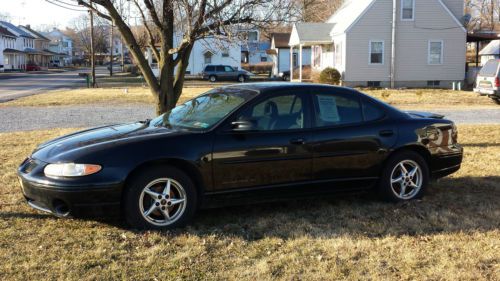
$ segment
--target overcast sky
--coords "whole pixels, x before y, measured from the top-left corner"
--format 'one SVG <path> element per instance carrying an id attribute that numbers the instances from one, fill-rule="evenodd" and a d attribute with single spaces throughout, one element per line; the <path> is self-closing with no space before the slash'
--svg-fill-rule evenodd
<path id="1" fill-rule="evenodd" d="M 45 28 L 53 26 L 56 26 L 63 29 L 67 26 L 71 26 L 71 20 L 85 13 L 85 12 L 72 11 L 52 4 L 44 0 L 0 0 L 0 14 L 3 15 L 7 14 L 11 17 L 11 22 L 17 25 L 21 24 L 24 25 L 29 24 L 33 27 L 38 28 Z M 73 4 L 77 1 L 67 0 L 59 0 L 59 1 Z M 79 10 L 85 10 L 82 8 L 67 6 Z M 59 4 L 60 2 L 53 0 L 48 0 Z"/>

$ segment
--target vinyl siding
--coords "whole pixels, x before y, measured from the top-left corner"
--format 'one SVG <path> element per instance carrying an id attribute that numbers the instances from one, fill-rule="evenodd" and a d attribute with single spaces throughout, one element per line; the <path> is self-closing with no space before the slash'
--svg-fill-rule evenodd
<path id="1" fill-rule="evenodd" d="M 420 0 L 415 2 L 415 21 L 401 21 L 400 8 L 401 1 L 397 0 L 397 17 L 396 48 L 396 81 L 425 81 L 429 80 L 456 81 L 464 79 L 465 71 L 465 59 L 466 35 L 464 31 L 458 27 L 456 22 L 437 0 Z M 347 63 L 345 81 L 389 81 L 391 58 L 391 34 L 392 0 L 377 0 L 372 6 L 347 33 L 347 52 L 346 57 Z M 443 65 L 428 65 L 428 44 L 429 40 L 443 40 Z M 384 40 L 384 65 L 369 65 L 369 44 L 370 40 L 375 41 Z M 452 3 L 457 0 L 448 0 Z"/>
<path id="2" fill-rule="evenodd" d="M 455 16 L 461 23 L 462 21 L 462 19 L 464 15 L 464 8 L 465 4 L 464 0 L 442 0 L 442 1 Z"/>

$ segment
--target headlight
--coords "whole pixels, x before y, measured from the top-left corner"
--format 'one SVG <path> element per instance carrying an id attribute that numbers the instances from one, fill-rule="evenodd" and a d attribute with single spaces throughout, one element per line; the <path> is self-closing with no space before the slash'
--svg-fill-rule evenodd
<path id="1" fill-rule="evenodd" d="M 103 168 L 99 165 L 87 164 L 63 163 L 62 163 L 60 164 L 51 164 L 47 165 L 44 169 L 44 174 L 49 177 L 76 177 L 90 175 L 98 172 Z"/>

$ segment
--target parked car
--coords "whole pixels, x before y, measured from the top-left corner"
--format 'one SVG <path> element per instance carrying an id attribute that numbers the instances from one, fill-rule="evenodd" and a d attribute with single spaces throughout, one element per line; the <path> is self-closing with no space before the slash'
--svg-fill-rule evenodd
<path id="1" fill-rule="evenodd" d="M 127 222 L 134 228 L 169 229 L 186 224 L 200 208 L 304 196 L 340 192 L 374 191 L 385 200 L 400 202 L 423 197 L 430 178 L 440 178 L 455 172 L 461 167 L 463 149 L 457 142 L 457 129 L 453 122 L 435 114 L 422 112 L 404 112 L 352 89 L 315 84 L 277 83 L 268 82 L 229 86 L 212 90 L 177 107 L 154 119 L 141 122 L 100 127 L 69 134 L 39 145 L 19 167 L 18 174 L 24 196 L 31 207 L 63 217 L 92 213 L 109 214 L 121 211 Z"/>
<path id="2" fill-rule="evenodd" d="M 247 71 L 234 69 L 233 67 L 226 65 L 207 65 L 202 73 L 203 80 L 208 80 L 211 82 L 215 82 L 218 80 L 235 80 L 240 82 L 244 82 L 250 79 L 250 76 L 253 76 L 253 74 Z"/>
<path id="3" fill-rule="evenodd" d="M 4 72 L 5 71 L 4 67 L 5 66 L 0 64 L 0 72 Z"/>
<path id="4" fill-rule="evenodd" d="M 290 71 L 288 70 L 281 73 L 279 73 L 279 78 L 280 76 L 283 81 L 290 81 Z M 307 73 L 310 75 L 311 68 L 310 65 L 303 65 L 302 67 L 303 75 Z M 294 77 L 297 78 L 298 78 L 299 74 L 298 75 L 299 69 L 298 65 L 297 67 L 294 67 Z"/>
<path id="5" fill-rule="evenodd" d="M 41 70 L 40 66 L 36 65 L 38 64 L 32 63 L 28 63 L 26 66 L 26 71 L 39 71 Z"/>
<path id="6" fill-rule="evenodd" d="M 487 61 L 478 74 L 476 79 L 476 83 L 475 87 L 473 91 L 482 95 L 486 95 L 494 101 L 500 105 L 500 60 L 496 59 L 492 59 Z"/>

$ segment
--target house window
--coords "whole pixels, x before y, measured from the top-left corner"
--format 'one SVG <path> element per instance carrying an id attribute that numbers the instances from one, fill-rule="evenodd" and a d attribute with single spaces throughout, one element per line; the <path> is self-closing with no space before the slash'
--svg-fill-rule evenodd
<path id="1" fill-rule="evenodd" d="M 443 41 L 441 40 L 438 40 L 434 41 L 429 41 L 428 50 L 428 63 L 434 65 L 443 63 Z"/>
<path id="2" fill-rule="evenodd" d="M 342 43 L 339 43 L 335 45 L 335 64 L 338 65 L 342 65 Z"/>
<path id="3" fill-rule="evenodd" d="M 262 56 L 260 60 L 262 61 L 260 62 L 267 62 L 267 57 Z"/>
<path id="4" fill-rule="evenodd" d="M 427 86 L 432 87 L 439 87 L 440 85 L 440 81 L 436 80 L 432 80 L 434 81 L 427 81 Z"/>
<path id="5" fill-rule="evenodd" d="M 204 62 L 205 64 L 209 64 L 212 63 L 212 53 L 210 52 L 205 52 L 204 55 Z"/>
<path id="6" fill-rule="evenodd" d="M 415 1 L 413 0 L 401 0 L 401 19 L 404 21 L 410 21 L 414 20 L 414 15 Z"/>
<path id="7" fill-rule="evenodd" d="M 370 64 L 384 64 L 384 41 L 370 41 L 369 50 L 370 57 L 369 60 Z"/>
<path id="8" fill-rule="evenodd" d="M 229 57 L 229 50 L 227 49 L 223 49 L 222 52 L 222 57 Z"/>
<path id="9" fill-rule="evenodd" d="M 250 31 L 248 32 L 247 33 L 247 40 L 251 42 L 253 41 L 254 42 L 258 40 L 258 32 L 256 31 Z"/>
<path id="10" fill-rule="evenodd" d="M 377 88 L 381 86 L 381 82 L 379 81 L 368 81 L 367 84 L 368 87 Z"/>

